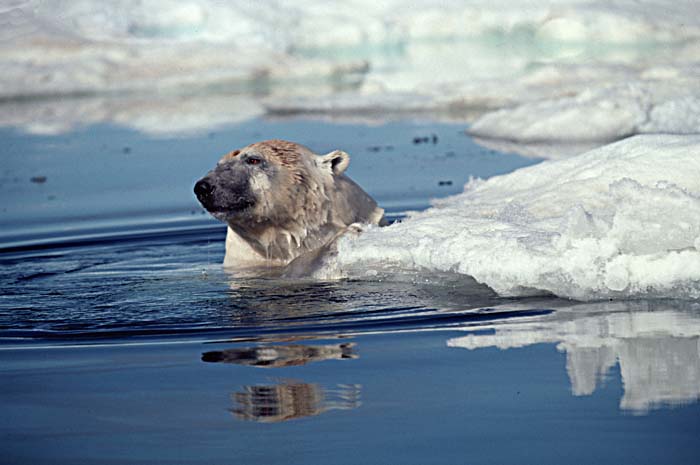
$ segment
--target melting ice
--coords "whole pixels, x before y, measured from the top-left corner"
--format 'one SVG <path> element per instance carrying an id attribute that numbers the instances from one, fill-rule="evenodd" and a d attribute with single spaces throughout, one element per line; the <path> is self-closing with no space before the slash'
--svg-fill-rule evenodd
<path id="1" fill-rule="evenodd" d="M 635 136 L 565 160 L 549 161 L 505 175 L 469 183 L 463 193 L 440 201 L 426 211 L 414 214 L 404 221 L 385 228 L 373 228 L 356 239 L 345 239 L 341 244 L 335 272 L 368 277 L 391 267 L 455 272 L 471 276 L 503 295 L 523 295 L 545 292 L 576 299 L 657 297 L 700 299 L 700 136 Z"/>

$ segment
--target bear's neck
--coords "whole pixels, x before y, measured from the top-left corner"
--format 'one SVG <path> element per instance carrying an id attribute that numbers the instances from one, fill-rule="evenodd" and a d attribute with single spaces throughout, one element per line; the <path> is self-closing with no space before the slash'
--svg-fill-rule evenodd
<path id="1" fill-rule="evenodd" d="M 344 227 L 331 221 L 326 221 L 321 224 L 310 224 L 300 219 L 296 221 L 291 221 L 282 225 L 277 224 L 255 223 L 243 225 L 233 224 L 229 225 L 232 231 L 236 234 L 260 256 L 261 260 L 287 263 L 303 254 L 321 247 L 334 237 Z"/>
<path id="2" fill-rule="evenodd" d="M 236 224 L 229 224 L 230 228 L 253 250 L 259 255 L 262 262 L 287 263 L 308 252 L 321 248 L 347 226 L 347 222 L 338 217 L 333 206 L 338 203 L 335 190 L 321 182 L 311 184 L 309 180 L 303 195 L 295 195 L 292 202 L 287 208 L 273 216 L 255 219 L 251 218 Z"/>

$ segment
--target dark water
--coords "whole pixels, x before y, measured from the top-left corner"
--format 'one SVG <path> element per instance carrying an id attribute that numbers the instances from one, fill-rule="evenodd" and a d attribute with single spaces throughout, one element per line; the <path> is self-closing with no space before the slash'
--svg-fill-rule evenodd
<path id="1" fill-rule="evenodd" d="M 371 281 L 350 280 L 327 282 L 235 278 L 222 270 L 224 228 L 201 213 L 191 193 L 191 184 L 226 151 L 259 139 L 278 137 L 299 141 L 322 153 L 340 147 L 352 154 L 350 173 L 397 219 L 407 210 L 427 207 L 429 199 L 458 192 L 470 176 L 487 177 L 538 161 L 481 149 L 463 135 L 458 125 L 404 122 L 373 126 L 257 120 L 198 136 L 154 138 L 104 125 L 57 136 L 28 136 L 3 129 L 0 234 L 0 395 L 2 463 L 243 463 L 247 464 L 294 463 L 445 463 L 697 463 L 700 456 L 700 303 L 675 300 L 579 303 L 546 296 L 506 300 L 465 276 L 417 272 L 380 276 Z"/>

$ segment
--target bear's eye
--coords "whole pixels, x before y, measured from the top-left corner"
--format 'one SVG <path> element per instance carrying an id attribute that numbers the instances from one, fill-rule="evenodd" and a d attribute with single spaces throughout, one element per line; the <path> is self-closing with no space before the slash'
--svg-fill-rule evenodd
<path id="1" fill-rule="evenodd" d="M 257 157 L 250 157 L 246 159 L 246 163 L 250 165 L 258 165 L 258 164 L 262 163 L 262 159 L 261 159 Z"/>

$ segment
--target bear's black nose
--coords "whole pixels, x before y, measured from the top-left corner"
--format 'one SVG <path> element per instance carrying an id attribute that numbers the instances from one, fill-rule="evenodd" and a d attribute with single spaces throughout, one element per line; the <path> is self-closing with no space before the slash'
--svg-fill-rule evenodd
<path id="1" fill-rule="evenodd" d="M 196 196 L 202 205 L 206 207 L 211 204 L 212 194 L 214 190 L 214 186 L 209 183 L 206 179 L 202 179 L 197 182 L 194 187 L 194 192 Z"/>

